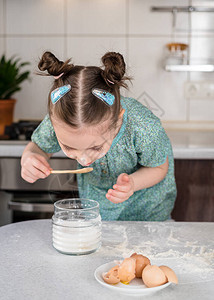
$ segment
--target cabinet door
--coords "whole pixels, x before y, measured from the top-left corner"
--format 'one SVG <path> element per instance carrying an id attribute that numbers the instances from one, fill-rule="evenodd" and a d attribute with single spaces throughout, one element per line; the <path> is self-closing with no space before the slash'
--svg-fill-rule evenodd
<path id="1" fill-rule="evenodd" d="M 177 197 L 174 209 L 172 213 L 172 217 L 177 221 L 214 221 L 214 160 L 180 160 L 176 159 L 175 162 L 175 175 L 177 186 Z"/>

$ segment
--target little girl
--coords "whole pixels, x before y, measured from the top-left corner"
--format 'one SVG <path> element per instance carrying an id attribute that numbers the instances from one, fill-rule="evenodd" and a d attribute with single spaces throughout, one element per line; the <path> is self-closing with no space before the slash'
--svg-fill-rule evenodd
<path id="1" fill-rule="evenodd" d="M 97 200 L 100 205 L 101 216 L 103 220 L 126 220 L 163 221 L 169 219 L 176 196 L 176 188 L 174 176 L 174 163 L 171 145 L 159 119 L 148 109 L 133 98 L 126 98 L 120 95 L 120 87 L 127 87 L 126 80 L 130 80 L 125 75 L 125 63 L 122 55 L 114 52 L 108 52 L 102 58 L 103 68 L 92 66 L 76 66 L 70 63 L 70 60 L 64 62 L 60 61 L 50 52 L 44 52 L 38 66 L 41 71 L 47 71 L 49 75 L 53 76 L 54 81 L 49 96 L 48 108 L 49 113 L 34 132 L 32 136 L 32 140 L 25 149 L 21 160 L 22 170 L 22 177 L 27 181 L 33 183 L 38 179 L 49 176 L 51 168 L 48 161 L 52 154 L 61 150 L 69 157 L 78 161 L 78 167 L 88 166 L 93 167 L 93 171 L 86 174 L 78 174 L 78 187 L 80 197 Z"/>

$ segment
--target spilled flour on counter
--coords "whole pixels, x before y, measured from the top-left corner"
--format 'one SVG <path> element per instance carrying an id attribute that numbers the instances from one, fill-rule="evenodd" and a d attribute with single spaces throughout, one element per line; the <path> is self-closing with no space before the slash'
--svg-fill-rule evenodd
<path id="1" fill-rule="evenodd" d="M 188 242 L 181 236 L 175 236 L 176 232 L 173 232 L 173 227 L 167 226 L 161 224 L 153 225 L 145 224 L 139 231 L 135 230 L 132 230 L 131 226 L 126 228 L 124 225 L 119 225 L 115 228 L 113 225 L 109 235 L 104 238 L 102 247 L 99 251 L 104 255 L 112 258 L 118 260 L 128 257 L 135 252 L 148 257 L 152 264 L 161 265 L 166 265 L 173 269 L 177 275 L 180 284 L 185 284 L 196 283 L 214 280 L 214 248 L 203 244 L 199 244 L 196 240 L 191 240 L 192 236 Z M 148 232 L 151 238 L 148 240 L 143 239 L 146 235 L 148 239 Z M 105 224 L 103 227 L 103 231 L 105 231 Z M 109 224 L 108 225 L 108 231 L 109 229 Z"/>

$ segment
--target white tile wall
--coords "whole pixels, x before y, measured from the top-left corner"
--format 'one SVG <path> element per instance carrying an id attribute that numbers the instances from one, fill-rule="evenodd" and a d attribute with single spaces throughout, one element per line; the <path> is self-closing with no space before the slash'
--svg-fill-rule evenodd
<path id="1" fill-rule="evenodd" d="M 0 35 L 3 34 L 4 34 L 5 23 L 4 20 L 4 0 L 0 0 Z"/>
<path id="2" fill-rule="evenodd" d="M 192 24 L 192 28 L 193 32 L 198 31 L 196 32 L 205 33 L 214 32 L 214 12 L 204 13 L 200 12 L 202 13 L 196 13 L 192 14 L 192 21 L 191 19 Z M 198 6 L 203 7 L 214 8 L 214 2 L 212 1 L 193 0 L 192 3 L 193 6 Z"/>
<path id="3" fill-rule="evenodd" d="M 164 38 L 157 38 L 149 37 L 147 38 L 130 38 L 129 53 L 129 63 L 134 77 L 133 86 L 133 98 L 139 98 L 140 102 L 144 103 L 145 102 L 143 93 L 146 92 L 157 105 L 154 106 L 154 111 L 158 116 L 165 120 L 185 120 L 186 116 L 186 108 L 183 90 L 183 82 L 188 79 L 186 72 L 182 73 L 168 73 L 163 68 L 164 45 L 168 43 L 171 40 Z"/>
<path id="4" fill-rule="evenodd" d="M 6 0 L 6 26 L 7 34 L 25 34 L 29 35 L 34 34 L 63 34 L 64 30 L 64 1 L 54 0 L 16 0 Z"/>
<path id="5" fill-rule="evenodd" d="M 202 33 L 207 33 L 212 32 L 213 34 L 214 30 L 214 12 L 204 13 L 200 12 L 202 13 L 196 13 L 192 14 L 192 29 L 194 34 L 195 32 L 196 31 Z"/>
<path id="6" fill-rule="evenodd" d="M 184 13 L 180 12 L 181 13 L 177 13 L 175 21 L 175 29 L 173 33 L 176 39 L 177 36 L 184 34 L 187 34 L 189 30 L 190 23 L 190 19 L 189 18 L 188 13 Z M 186 2 L 182 5 L 181 3 L 181 6 L 188 6 L 188 1 L 184 1 Z"/>
<path id="7" fill-rule="evenodd" d="M 99 34 L 103 35 L 108 34 L 112 35 L 119 34 L 126 34 L 126 0 L 90 0 L 68 0 L 67 15 L 67 30 L 68 34 Z"/>
<path id="8" fill-rule="evenodd" d="M 192 61 L 200 63 L 200 62 L 205 63 L 214 63 L 214 36 L 212 37 L 203 36 L 200 36 L 196 37 L 192 37 L 191 40 L 190 56 Z"/>
<path id="9" fill-rule="evenodd" d="M 5 51 L 5 39 L 2 37 L 0 37 L 0 58 L 1 56 Z"/>
<path id="10" fill-rule="evenodd" d="M 12 38 L 10 36 L 7 40 L 8 57 L 14 54 L 14 53 L 23 58 L 24 61 L 30 61 L 32 65 L 28 68 L 32 71 L 31 76 L 31 82 L 27 81 L 23 83 L 23 87 L 21 91 L 15 94 L 16 99 L 17 97 L 17 102 L 15 110 L 15 119 L 42 119 L 46 113 L 47 97 L 51 83 L 51 78 L 35 75 L 34 72 L 38 71 L 37 67 L 39 59 L 42 55 L 44 51 L 54 51 L 55 55 L 59 57 L 63 57 L 64 47 L 63 38 L 41 37 L 26 38 L 24 37 L 20 38 L 16 37 Z"/>
<path id="11" fill-rule="evenodd" d="M 144 1 L 136 0 L 129 0 L 129 23 L 130 21 L 129 32 L 130 34 L 163 35 L 168 35 L 172 34 L 172 14 L 167 12 L 152 12 L 151 9 L 152 6 L 184 6 L 188 5 L 189 1 L 187 0 L 179 0 L 174 3 L 176 1 L 168 0 L 142 0 Z M 178 28 L 186 28 L 187 20 L 187 16 L 183 14 L 178 14 L 176 23 Z"/>
<path id="12" fill-rule="evenodd" d="M 76 64 L 83 65 L 94 65 L 101 66 L 101 58 L 105 53 L 109 51 L 113 51 L 120 52 L 126 60 L 126 38 L 106 37 L 69 37 L 67 42 L 68 56 L 73 57 L 72 61 Z"/>
<path id="13" fill-rule="evenodd" d="M 213 72 L 190 72 L 189 76 L 189 80 L 192 81 L 214 81 L 214 76 Z"/>
<path id="14" fill-rule="evenodd" d="M 190 51 L 191 63 L 194 64 L 201 64 L 199 63 L 206 64 L 214 64 L 214 36 L 209 36 L 209 37 L 205 35 L 195 36 L 191 38 L 191 44 Z M 191 80 L 195 81 L 198 80 L 213 80 L 214 82 L 214 73 L 212 72 L 191 72 L 189 75 Z"/>
<path id="15" fill-rule="evenodd" d="M 198 100 L 190 100 L 190 121 L 213 121 L 214 103 L 214 101 L 212 100 L 208 100 L 202 99 L 204 100 L 200 100 L 196 99 Z"/>
<path id="16" fill-rule="evenodd" d="M 171 34 L 171 15 L 167 13 L 163 13 L 151 12 L 151 6 L 162 6 L 164 1 L 152 0 L 154 1 L 147 0 L 143 1 L 135 0 L 130 0 L 129 3 L 129 33 L 132 34 Z"/>
<path id="17" fill-rule="evenodd" d="M 188 31 L 189 21 L 187 12 L 177 14 L 176 29 L 173 36 L 172 25 L 172 13 L 151 12 L 151 6 L 187 6 L 191 4 L 196 5 L 213 5 L 214 1 L 187 0 L 83 0 L 0 0 L 0 55 L 6 51 L 7 56 L 17 54 L 25 61 L 31 61 L 30 69 L 34 70 L 43 51 L 51 50 L 61 59 L 71 58 L 75 64 L 94 65 L 100 65 L 102 55 L 108 51 L 121 52 L 124 56 L 128 70 L 128 74 L 134 76 L 133 85 L 129 85 L 130 90 L 124 94 L 137 98 L 152 109 L 163 121 L 174 122 L 205 121 L 209 120 L 214 122 L 213 107 L 214 100 L 204 101 L 189 100 L 184 98 L 184 83 L 188 80 L 214 80 L 214 73 L 209 74 L 205 73 L 167 72 L 163 69 L 163 61 L 166 54 L 165 44 L 174 41 L 187 43 L 191 41 L 191 59 L 205 61 L 214 59 L 214 27 L 213 14 L 193 14 L 191 19 L 193 30 L 191 39 Z M 32 72 L 31 82 L 24 82 L 22 91 L 16 94 L 17 102 L 15 113 L 15 119 L 42 119 L 46 112 L 47 94 L 51 82 L 51 78 L 35 76 Z M 3 14 L 3 4 L 5 4 L 6 14 Z"/>

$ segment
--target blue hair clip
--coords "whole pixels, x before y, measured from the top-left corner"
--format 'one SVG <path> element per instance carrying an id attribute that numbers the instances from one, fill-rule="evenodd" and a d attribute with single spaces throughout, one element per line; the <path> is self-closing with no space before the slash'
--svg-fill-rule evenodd
<path id="1" fill-rule="evenodd" d="M 66 94 L 71 90 L 71 86 L 68 84 L 69 85 L 65 85 L 60 87 L 56 89 L 51 92 L 51 100 L 54 105 L 58 100 L 59 100 Z"/>
<path id="2" fill-rule="evenodd" d="M 92 94 L 103 101 L 103 102 L 109 106 L 112 106 L 115 100 L 115 96 L 112 94 L 106 91 L 101 89 L 96 88 L 92 90 Z"/>

